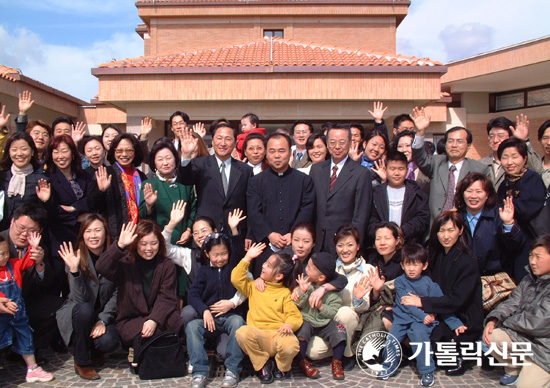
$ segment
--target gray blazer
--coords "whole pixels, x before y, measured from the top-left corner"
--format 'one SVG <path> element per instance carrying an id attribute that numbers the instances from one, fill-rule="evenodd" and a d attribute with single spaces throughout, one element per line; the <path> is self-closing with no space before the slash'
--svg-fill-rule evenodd
<path id="1" fill-rule="evenodd" d="M 70 290 L 68 297 L 56 314 L 57 323 L 61 335 L 65 343 L 69 344 L 73 331 L 72 315 L 73 307 L 80 303 L 91 303 L 94 307 L 99 294 L 100 307 L 97 320 L 101 320 L 107 324 L 114 324 L 116 313 L 117 289 L 115 284 L 96 272 L 91 258 L 89 258 L 89 267 L 98 280 L 99 284 L 84 276 L 80 271 L 78 276 L 73 276 L 66 267 Z"/>
<path id="2" fill-rule="evenodd" d="M 351 223 L 357 227 L 362 238 L 366 237 L 367 224 L 370 214 L 372 199 L 372 181 L 370 171 L 348 157 L 338 177 L 332 190 L 330 191 L 331 159 L 312 165 L 310 175 L 314 183 L 316 195 L 316 240 L 315 251 L 328 252 L 336 256 L 336 250 L 333 241 L 336 230 L 345 223 Z"/>
<path id="3" fill-rule="evenodd" d="M 423 148 L 412 148 L 412 158 L 422 172 L 431 179 L 430 184 L 429 207 L 432 221 L 440 214 L 446 201 L 449 171 L 448 164 L 448 157 L 445 155 L 428 155 Z M 474 160 L 466 158 L 460 171 L 459 182 L 470 172 L 479 172 L 489 177 L 489 169 L 486 165 Z"/>

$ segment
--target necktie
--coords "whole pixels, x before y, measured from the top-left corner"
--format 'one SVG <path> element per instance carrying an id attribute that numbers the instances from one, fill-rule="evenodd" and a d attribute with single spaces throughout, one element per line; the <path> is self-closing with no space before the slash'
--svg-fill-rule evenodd
<path id="1" fill-rule="evenodd" d="M 337 178 L 336 171 L 337 173 L 338 167 L 335 165 L 332 169 L 333 172 L 330 179 L 330 190 L 332 190 Z"/>
<path id="2" fill-rule="evenodd" d="M 456 166 L 452 165 L 449 169 L 448 184 L 447 193 L 447 197 L 444 205 L 442 211 L 447 211 L 453 208 L 454 206 L 455 184 L 456 184 L 454 175 L 454 171 L 458 170 L 454 167 Z"/>
<path id="3" fill-rule="evenodd" d="M 222 180 L 222 183 L 225 197 L 227 195 L 228 183 L 228 182 L 225 169 L 226 169 L 226 165 L 223 161 L 220 167 L 220 171 Z"/>

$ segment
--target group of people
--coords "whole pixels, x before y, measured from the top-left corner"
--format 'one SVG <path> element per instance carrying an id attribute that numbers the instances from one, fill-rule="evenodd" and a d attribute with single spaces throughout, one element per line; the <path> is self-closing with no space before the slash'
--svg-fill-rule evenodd
<path id="1" fill-rule="evenodd" d="M 100 378 L 95 368 L 120 345 L 131 353 L 136 337 L 149 338 L 170 329 L 186 339 L 193 388 L 205 387 L 209 372 L 206 347 L 213 346 L 226 365 L 223 387 L 237 386 L 245 353 L 263 383 L 289 378 L 293 360 L 309 379 L 321 377 L 313 361 L 332 356 L 332 377 L 340 381 L 356 364 L 357 341 L 372 331 L 387 331 L 400 341 L 409 338 L 423 386 L 433 386 L 435 363 L 429 349 L 418 349 L 419 343 L 455 342 L 459 348 L 479 341 L 502 350 L 513 341 L 529 342 L 532 348 L 531 365 L 518 368 L 501 354 L 494 357 L 508 364 L 500 383 L 532 388 L 550 385 L 550 334 L 547 330 L 550 289 L 550 239 L 532 221 L 543 216 L 550 177 L 550 119 L 540 127 L 538 136 L 545 153 L 542 159 L 530 146 L 528 117 L 518 116 L 516 124 L 502 117 L 491 120 L 486 131 L 493 154 L 479 162 L 465 157 L 473 142 L 470 130 L 456 126 L 445 133 L 445 152 L 435 156 L 424 138 L 431 119 L 422 108 L 395 118 L 391 143 L 381 102 L 373 106 L 374 129 L 366 130 L 359 124 L 325 124 L 318 133 L 308 120 L 297 120 L 290 131 L 283 128 L 267 135 L 253 112 L 242 117 L 240 134 L 225 118 L 211 124 L 212 148 L 206 146 L 204 124 L 191 125 L 189 115 L 177 110 L 169 119 L 175 139 L 161 138 L 149 144 L 152 122 L 145 117 L 138 137 L 109 124 L 100 136 L 85 136 L 84 126 L 62 116 L 50 125 L 40 120 L 28 122 L 27 113 L 34 103 L 29 92 L 21 94 L 15 132 L 4 138 L 0 177 L 0 346 L 22 355 L 28 367 L 27 381 L 49 381 L 54 377 L 37 366 L 33 348 L 69 346 L 73 350 L 75 371 L 82 378 L 92 380 Z M 510 297 L 488 313 L 483 310 L 481 276 L 505 272 L 519 284 Z M 451 376 L 465 373 L 466 364 L 461 356 L 445 372 Z M 391 378 L 394 362 L 386 361 L 379 379 Z M 7 125 L 10 117 L 1 110 L 0 127 Z M 143 163 L 150 167 L 147 175 L 140 169 Z"/>

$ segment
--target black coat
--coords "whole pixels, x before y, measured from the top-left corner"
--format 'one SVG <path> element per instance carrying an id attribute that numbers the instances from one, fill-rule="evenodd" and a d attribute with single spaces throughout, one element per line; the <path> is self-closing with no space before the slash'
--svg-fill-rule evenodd
<path id="1" fill-rule="evenodd" d="M 432 279 L 440 286 L 443 296 L 439 297 L 421 297 L 423 311 L 427 313 L 444 314 L 455 314 L 469 330 L 459 336 L 461 342 L 477 341 L 481 335 L 483 328 L 482 284 L 477 261 L 474 257 L 459 250 L 456 244 L 447 254 L 440 253 L 431 264 Z"/>
<path id="2" fill-rule="evenodd" d="M 430 215 L 427 196 L 420 188 L 416 182 L 409 180 L 405 180 L 405 192 L 401 217 L 401 226 L 407 242 L 417 241 L 422 242 L 422 239 L 429 225 L 430 219 Z M 373 203 L 368 226 L 368 235 L 372 240 L 376 236 L 374 232 L 376 224 L 382 221 L 389 221 L 389 203 L 387 191 L 388 183 L 373 187 Z"/>
<path id="3" fill-rule="evenodd" d="M 8 197 L 7 193 L 12 174 L 11 169 L 0 171 L 0 190 L 4 190 L 5 196 L 3 218 L 0 224 L 0 231 L 9 228 L 14 212 L 19 206 L 25 203 L 35 203 L 44 205 L 38 198 L 36 194 L 36 188 L 40 179 L 44 179 L 48 180 L 44 174 L 35 171 L 26 176 L 26 180 L 25 193 L 22 197 L 18 195 L 13 197 Z"/>
<path id="4" fill-rule="evenodd" d="M 316 195 L 316 244 L 314 248 L 316 252 L 328 252 L 336 256 L 336 251 L 333 239 L 337 229 L 343 224 L 350 223 L 357 227 L 363 239 L 367 229 L 367 222 L 371 210 L 372 198 L 372 181 L 370 171 L 348 157 L 340 172 L 332 190 L 330 190 L 331 164 L 331 159 L 315 164 L 311 167 L 310 174 L 314 183 Z"/>
<path id="5" fill-rule="evenodd" d="M 293 226 L 302 222 L 312 222 L 314 213 L 315 193 L 312 179 L 307 175 L 290 167 L 280 176 L 270 168 L 255 176 L 250 179 L 247 194 L 248 217 L 251 235 L 256 242 L 265 241 L 270 233 L 274 232 L 284 235 L 290 232 Z"/>
<path id="6" fill-rule="evenodd" d="M 185 166 L 180 168 L 178 175 L 178 182 L 187 185 L 195 185 L 197 197 L 197 206 L 196 217 L 205 216 L 209 217 L 216 222 L 218 232 L 230 233 L 230 229 L 227 224 L 228 214 L 238 207 L 247 215 L 247 208 L 246 193 L 249 179 L 253 176 L 253 169 L 244 163 L 232 158 L 228 183 L 227 198 L 224 194 L 221 175 L 215 155 L 211 155 L 193 159 L 190 163 Z M 244 222 L 239 225 L 239 231 L 246 233 L 246 223 Z"/>
<path id="7" fill-rule="evenodd" d="M 49 230 L 51 254 L 52 258 L 58 256 L 59 245 L 63 242 L 70 241 L 74 244 L 78 234 L 80 226 L 78 219 L 78 215 L 90 212 L 95 206 L 95 197 L 97 194 L 97 185 L 86 172 L 76 175 L 76 182 L 84 192 L 82 198 L 78 200 L 69 182 L 62 172 L 57 169 L 48 173 L 48 177 L 51 183 L 51 199 L 47 204 L 48 216 Z M 73 212 L 67 212 L 61 208 L 61 205 L 74 207 L 77 210 Z"/>
<path id="8" fill-rule="evenodd" d="M 473 236 L 467 219 L 467 215 L 466 211 L 458 212 L 465 224 L 465 232 L 468 244 L 478 262 L 479 268 L 481 275 L 492 275 L 505 269 L 512 277 L 512 264 L 514 259 L 521 250 L 526 238 L 522 230 L 517 223 L 513 225 L 512 229 L 509 233 L 505 233 L 502 220 L 499 215 L 498 206 L 491 209 L 484 208 L 476 225 Z"/>
<path id="9" fill-rule="evenodd" d="M 108 176 L 112 176 L 111 185 L 105 194 L 100 193 L 98 198 L 102 199 L 103 207 L 97 208 L 101 212 L 105 212 L 107 216 L 110 232 L 113 240 L 117 239 L 120 233 L 123 224 L 125 224 L 129 222 L 127 199 L 120 168 L 111 166 L 107 166 L 107 172 Z M 147 179 L 146 175 L 138 169 L 138 172 L 143 183 Z"/>
<path id="10" fill-rule="evenodd" d="M 515 259 L 513 266 L 513 276 L 518 284 L 527 274 L 525 267 L 528 265 L 529 247 L 533 238 L 535 237 L 535 233 L 530 227 L 529 221 L 535 217 L 543 207 L 546 196 L 546 189 L 540 175 L 532 170 L 527 170 L 522 178 L 512 184 L 506 175 L 504 182 L 499 186 L 498 193 L 498 199 L 500 203 L 510 194 L 512 195 L 515 211 L 515 220 L 518 222 L 526 237 L 525 241 Z"/>

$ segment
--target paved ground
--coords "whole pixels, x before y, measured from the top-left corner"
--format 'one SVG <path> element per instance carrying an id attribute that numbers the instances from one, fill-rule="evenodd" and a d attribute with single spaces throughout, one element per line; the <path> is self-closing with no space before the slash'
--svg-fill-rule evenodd
<path id="1" fill-rule="evenodd" d="M 104 367 L 98 369 L 102 379 L 91 382 L 81 379 L 74 373 L 73 360 L 69 354 L 57 354 L 49 351 L 43 354 L 49 363 L 43 365 L 47 371 L 54 373 L 56 379 L 50 383 L 37 383 L 31 384 L 25 383 L 25 368 L 21 364 L 11 361 L 7 361 L 4 355 L 0 356 L 0 387 L 12 387 L 16 386 L 27 387 L 47 386 L 68 387 L 115 387 L 119 388 L 152 387 L 185 387 L 190 385 L 190 377 L 157 380 L 141 381 L 138 376 L 132 375 L 129 370 L 126 354 L 121 351 L 112 355 L 107 359 Z M 281 387 L 351 387 L 374 388 L 380 387 L 391 388 L 409 388 L 422 386 L 414 366 L 406 366 L 399 369 L 398 375 L 386 381 L 378 381 L 368 375 L 357 367 L 351 372 L 346 372 L 346 379 L 342 381 L 336 381 L 332 379 L 329 362 L 315 364 L 320 367 L 322 377 L 317 380 L 310 380 L 304 377 L 298 369 L 293 369 L 293 378 L 282 382 L 276 382 L 270 386 L 274 388 Z M 477 388 L 500 387 L 498 379 L 503 370 L 499 367 L 493 371 L 485 371 L 476 366 L 468 370 L 464 376 L 451 378 L 446 376 L 443 371 L 436 371 L 436 379 L 435 386 L 450 388 Z M 256 377 L 248 376 L 239 383 L 240 387 L 261 387 Z M 208 387 L 220 387 L 222 378 L 217 377 L 209 381 Z"/>

